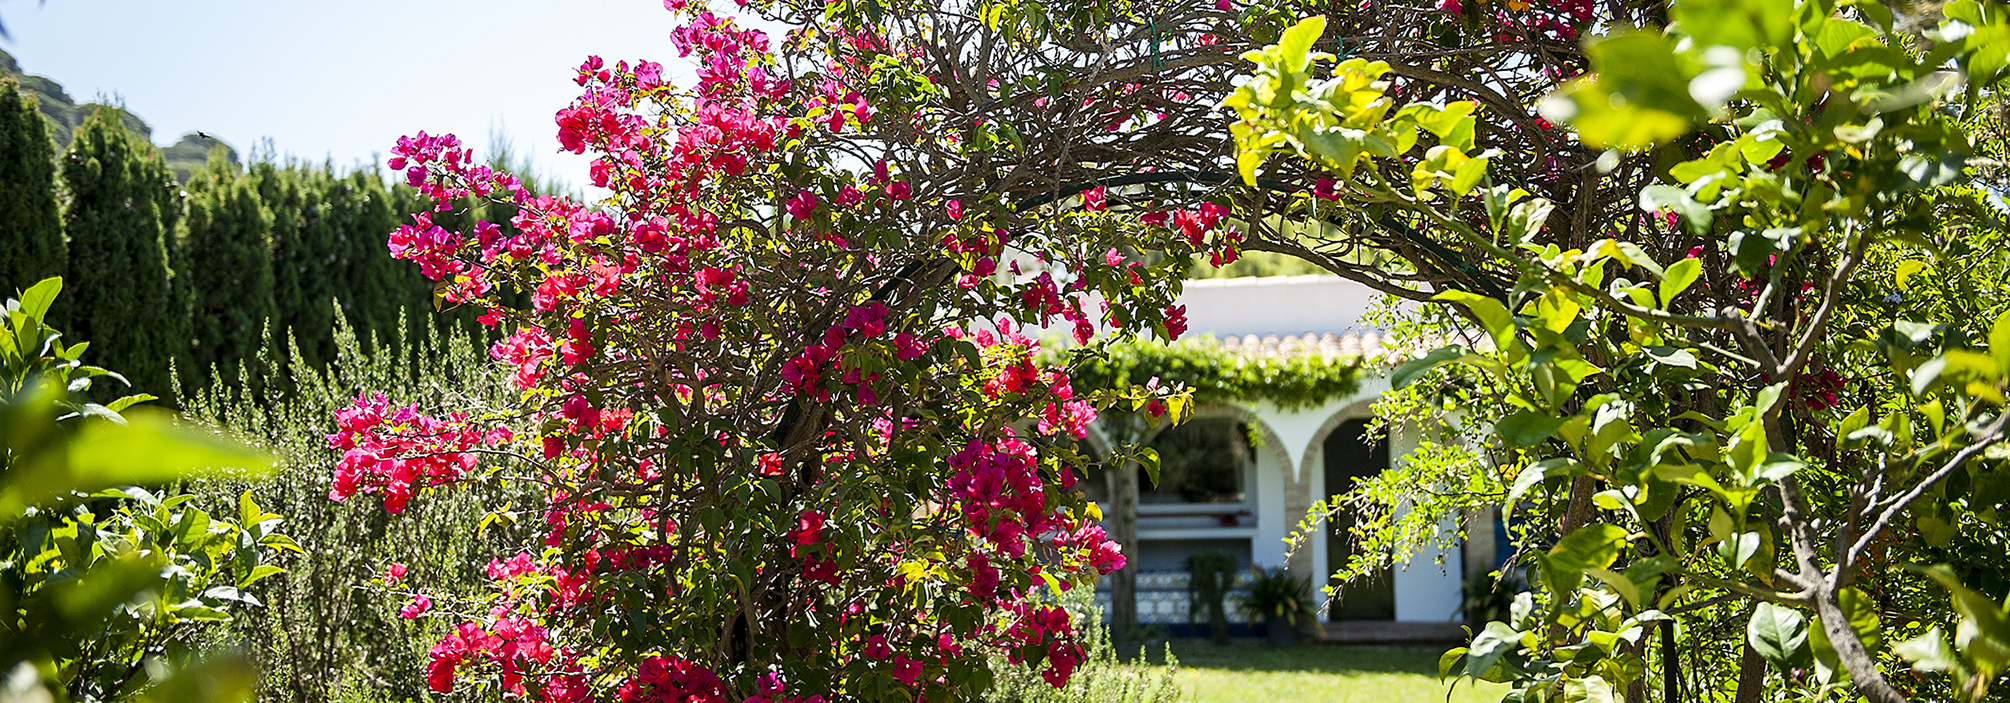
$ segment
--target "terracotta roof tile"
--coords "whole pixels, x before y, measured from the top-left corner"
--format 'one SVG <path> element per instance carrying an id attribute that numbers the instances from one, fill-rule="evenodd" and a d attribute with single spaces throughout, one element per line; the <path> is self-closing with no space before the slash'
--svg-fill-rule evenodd
<path id="1" fill-rule="evenodd" d="M 1479 349 L 1491 348 L 1490 340 L 1435 339 L 1421 340 L 1405 348 L 1398 348 L 1380 329 L 1358 328 L 1337 332 L 1312 332 L 1284 335 L 1200 336 L 1177 342 L 1181 344 L 1211 345 L 1230 353 L 1254 359 L 1311 356 L 1361 360 L 1369 365 L 1394 366 L 1414 356 L 1453 343 Z"/>
<path id="2" fill-rule="evenodd" d="M 1213 344 L 1225 351 L 1252 358 L 1283 358 L 1305 356 L 1356 358 L 1372 362 L 1381 361 L 1390 350 L 1384 348 L 1382 331 L 1373 329 L 1358 329 L 1341 332 L 1311 333 L 1292 335 L 1256 335 L 1230 336 L 1213 340 Z M 1196 340 L 1202 345 L 1209 342 Z"/>

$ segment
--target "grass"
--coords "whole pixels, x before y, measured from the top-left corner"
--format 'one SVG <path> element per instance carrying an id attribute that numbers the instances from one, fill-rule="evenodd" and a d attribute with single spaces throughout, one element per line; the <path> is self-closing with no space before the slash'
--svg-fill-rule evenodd
<path id="1" fill-rule="evenodd" d="M 1174 641 L 1173 650 L 1180 663 L 1177 679 L 1183 694 L 1182 703 L 1239 703 L 1245 701 L 1274 701 L 1282 703 L 1438 703 L 1447 701 L 1447 691 L 1451 691 L 1450 703 L 1495 703 L 1506 690 L 1502 685 L 1482 683 L 1476 690 L 1471 682 L 1440 683 L 1435 672 L 1441 649 L 1364 647 L 1306 643 L 1295 648 L 1279 649 L 1254 641 L 1238 641 L 1223 647 L 1204 640 Z"/>

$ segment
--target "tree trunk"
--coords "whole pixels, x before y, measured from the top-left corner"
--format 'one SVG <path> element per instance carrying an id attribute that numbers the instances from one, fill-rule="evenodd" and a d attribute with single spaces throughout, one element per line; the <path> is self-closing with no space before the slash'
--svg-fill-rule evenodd
<path id="1" fill-rule="evenodd" d="M 1110 626 L 1114 635 L 1119 638 L 1126 638 L 1138 625 L 1136 587 L 1140 552 L 1137 536 L 1138 466 L 1131 462 L 1122 462 L 1106 474 L 1112 504 L 1106 520 L 1111 539 L 1121 545 L 1126 558 L 1125 567 L 1109 574 L 1112 602 Z"/>
<path id="2" fill-rule="evenodd" d="M 1573 480 L 1565 513 L 1559 527 L 1559 534 L 1566 535 L 1589 523 L 1595 511 L 1593 496 L 1597 491 L 1597 481 L 1589 476 L 1578 476 Z"/>
<path id="3" fill-rule="evenodd" d="M 1680 659 L 1674 629 L 1674 621 L 1663 621 L 1659 629 L 1660 643 L 1662 651 L 1663 703 L 1677 703 L 1680 699 Z"/>
<path id="4" fill-rule="evenodd" d="M 1743 654 L 1739 668 L 1738 687 L 1734 699 L 1735 703 L 1759 703 L 1764 692 L 1764 683 L 1767 667 L 1766 661 L 1746 642 L 1743 647 Z"/>

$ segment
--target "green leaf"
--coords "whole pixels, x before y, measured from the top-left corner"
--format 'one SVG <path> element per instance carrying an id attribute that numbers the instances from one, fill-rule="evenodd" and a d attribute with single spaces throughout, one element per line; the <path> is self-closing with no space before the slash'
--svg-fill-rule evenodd
<path id="1" fill-rule="evenodd" d="M 1800 458 L 1790 454 L 1776 452 L 1768 453 L 1767 458 L 1759 465 L 1756 477 L 1767 481 L 1776 483 L 1804 469 L 1810 468 L 1808 464 Z"/>
<path id="2" fill-rule="evenodd" d="M 139 403 L 150 402 L 159 398 L 150 394 L 140 393 L 122 397 L 106 404 L 107 409 L 116 413 L 121 413 Z"/>
<path id="3" fill-rule="evenodd" d="M 190 508 L 182 513 L 172 529 L 178 546 L 185 551 L 199 551 L 209 539 L 212 521 L 209 515 L 200 509 Z"/>
<path id="4" fill-rule="evenodd" d="M 1807 643 L 1807 632 L 1805 616 L 1789 608 L 1762 601 L 1756 606 L 1747 627 L 1748 642 L 1755 652 L 1774 664 L 1783 667 L 1790 666 L 1803 652 Z"/>
<path id="5" fill-rule="evenodd" d="M 2010 310 L 2006 310 L 1994 323 L 1989 335 L 1990 352 L 2001 373 L 2005 375 L 2010 375 Z"/>
<path id="6" fill-rule="evenodd" d="M 1459 165 L 1455 171 L 1454 176 L 1449 185 L 1453 193 L 1462 197 L 1471 193 L 1486 176 L 1491 157 L 1483 154 L 1472 158 Z M 1471 141 L 1469 136 L 1466 141 Z"/>
<path id="7" fill-rule="evenodd" d="M 1440 138 L 1441 142 L 1463 151 L 1472 149 L 1471 133 L 1472 116 L 1478 105 L 1476 101 L 1466 100 L 1443 105 L 1418 105 L 1416 110 L 1405 110 L 1417 120 L 1418 125 Z"/>
<path id="8" fill-rule="evenodd" d="M 1814 45 L 1825 55 L 1832 57 L 1842 56 L 1856 46 L 1859 41 L 1868 39 L 1874 42 L 1877 32 L 1864 24 L 1837 17 L 1825 20 L 1816 34 Z"/>
<path id="9" fill-rule="evenodd" d="M 1487 623 L 1482 632 L 1475 636 L 1468 649 L 1466 661 L 1465 675 L 1476 679 L 1489 680 L 1488 676 L 1504 656 L 1517 648 L 1522 634 L 1505 623 L 1494 621 Z"/>
<path id="10" fill-rule="evenodd" d="M 1640 606 L 1640 592 L 1638 587 L 1624 575 L 1607 569 L 1587 569 L 1587 573 L 1603 582 L 1624 600 L 1632 608 L 1637 610 Z"/>
<path id="11" fill-rule="evenodd" d="M 211 656 L 174 672 L 159 684 L 149 689 L 142 699 L 142 703 L 241 703 L 252 700 L 256 687 L 258 673 L 255 664 L 246 656 L 230 654 Z"/>
<path id="12" fill-rule="evenodd" d="M 157 485 L 223 468 L 244 469 L 247 478 L 265 474 L 274 466 L 269 456 L 221 439 L 210 433 L 179 425 L 166 410 L 136 407 L 125 425 L 89 420 L 68 444 L 66 453 L 43 460 L 23 463 L 0 477 L 0 514 L 20 514 L 24 508 L 69 491 L 89 492 L 116 485 Z"/>
<path id="13" fill-rule="evenodd" d="M 1325 17 L 1316 15 L 1302 20 L 1285 32 L 1277 46 L 1278 54 L 1284 66 L 1293 71 L 1303 71 L 1310 62 L 1310 51 L 1324 32 L 1326 25 Z"/>
<path id="14" fill-rule="evenodd" d="M 1734 255 L 1734 264 L 1742 273 L 1757 274 L 1768 265 L 1769 258 L 1775 255 L 1783 255 L 1793 250 L 1802 233 L 1799 227 L 1767 228 L 1757 233 L 1742 230 L 1733 233 L 1727 242 Z"/>
<path id="15" fill-rule="evenodd" d="M 1866 645 L 1874 651 L 1882 645 L 1881 619 L 1878 614 L 1876 603 L 1860 590 L 1853 588 L 1845 587 L 1838 592 L 1839 605 L 1848 621 L 1851 628 Z"/>
<path id="16" fill-rule="evenodd" d="M 1916 347 L 1927 342 L 1937 335 L 1941 334 L 1948 326 L 1944 323 L 1936 323 L 1916 322 L 1905 320 L 1898 320 L 1893 323 L 1890 329 L 1893 335 L 1909 347 Z"/>
<path id="17" fill-rule="evenodd" d="M 1466 656 L 1468 650 L 1463 646 L 1446 651 L 1440 658 L 1439 665 L 1440 680 L 1444 681 L 1450 677 L 1452 669 Z"/>
<path id="18" fill-rule="evenodd" d="M 1526 410 L 1521 410 L 1497 422 L 1494 431 L 1513 446 L 1525 448 L 1534 446 L 1546 440 L 1565 424 L 1565 419 Z"/>
<path id="19" fill-rule="evenodd" d="M 1693 369 L 1697 368 L 1698 361 L 1694 353 L 1686 349 L 1666 346 L 1651 346 L 1643 349 L 1642 353 L 1661 365 L 1675 367 Z"/>
<path id="20" fill-rule="evenodd" d="M 1838 593 L 1840 606 L 1852 629 L 1867 648 L 1874 652 L 1882 646 L 1881 626 L 1874 604 L 1858 590 L 1851 588 L 1846 588 Z M 1841 668 L 1839 657 L 1825 632 L 1822 620 L 1818 615 L 1807 629 L 1808 637 L 1807 642 L 1818 674 L 1825 680 Z"/>
<path id="21" fill-rule="evenodd" d="M 1925 570 L 1926 574 L 1950 593 L 1956 610 L 1960 617 L 1956 632 L 1955 646 L 1966 654 L 1969 659 L 1992 672 L 2001 671 L 2010 660 L 2010 614 L 2006 614 L 1993 600 L 1963 585 L 1952 569 L 1945 565 L 1936 565 Z"/>
<path id="22" fill-rule="evenodd" d="M 1391 375 L 1392 388 L 1399 389 L 1406 387 L 1432 369 L 1465 356 L 1467 352 L 1463 347 L 1454 345 L 1437 349 L 1399 365 Z"/>
<path id="23" fill-rule="evenodd" d="M 1577 475 L 1583 472 L 1582 464 L 1575 459 L 1564 457 L 1544 460 L 1527 466 L 1518 473 L 1504 505 L 1512 506 L 1517 504 L 1520 497 L 1529 489 L 1551 476 L 1562 475 Z"/>
<path id="24" fill-rule="evenodd" d="M 254 528 L 263 521 L 266 514 L 256 502 L 251 492 L 247 490 L 241 494 L 239 504 L 240 511 L 239 520 L 239 526 L 243 529 L 249 530 Z"/>
<path id="25" fill-rule="evenodd" d="M 272 565 L 259 565 L 240 577 L 236 584 L 239 589 L 246 588 L 260 580 L 275 575 L 286 573 L 283 568 Z"/>
<path id="26" fill-rule="evenodd" d="M 1762 388 L 1755 399 L 1754 406 L 1756 413 L 1760 415 L 1770 412 L 1773 407 L 1783 395 L 1787 387 L 1787 382 L 1782 382 Z"/>
<path id="27" fill-rule="evenodd" d="M 1927 188 L 1948 185 L 1961 179 L 1966 163 L 1965 155 L 1952 152 L 1941 152 L 1937 154 L 1914 154 L 1906 156 L 1899 161 L 1898 172 L 1907 179 L 1907 185 L 1912 188 Z"/>
<path id="28" fill-rule="evenodd" d="M 1708 111 L 1690 95 L 1688 74 L 1677 59 L 1672 39 L 1658 31 L 1631 31 L 1592 43 L 1587 46 L 1596 79 L 1576 82 L 1540 105 L 1541 114 L 1553 121 L 1568 123 L 1577 129 L 1580 141 L 1592 149 L 1644 150 L 1689 132 L 1694 123 L 1708 118 Z"/>
<path id="29" fill-rule="evenodd" d="M 143 591 L 157 587 L 163 581 L 159 558 L 131 555 L 121 558 L 105 559 L 91 565 L 83 575 L 68 582 L 46 586 L 44 592 L 56 606 L 56 612 L 73 631 L 91 629 L 117 606 L 130 600 Z"/>
<path id="30" fill-rule="evenodd" d="M 1939 381 L 1942 374 L 1946 369 L 1948 359 L 1944 356 L 1927 360 L 1914 369 L 1911 376 L 1911 390 L 1914 396 L 1923 397 Z"/>
<path id="31" fill-rule="evenodd" d="M 1237 164 L 1238 172 L 1246 185 L 1253 187 L 1257 184 L 1257 170 L 1270 155 L 1274 151 L 1274 147 L 1266 145 L 1239 144 L 1237 156 Z M 1238 123 L 1237 127 L 1243 126 Z"/>
<path id="32" fill-rule="evenodd" d="M 1537 198 L 1529 198 L 1513 204 L 1502 227 L 1502 234 L 1515 241 L 1524 242 L 1533 240 L 1543 229 L 1547 219 L 1554 211 L 1555 205 L 1547 199 Z"/>
<path id="33" fill-rule="evenodd" d="M 1564 681 L 1563 702 L 1568 703 L 1621 703 L 1621 699 L 1614 691 L 1612 685 L 1599 676 L 1594 675 L 1581 678 L 1572 678 Z"/>
<path id="34" fill-rule="evenodd" d="M 1663 308 L 1667 309 L 1675 298 L 1694 284 L 1701 274 L 1701 260 L 1693 258 L 1685 258 L 1666 267 L 1663 279 L 1659 287 L 1659 298 Z"/>
<path id="35" fill-rule="evenodd" d="M 1146 472 L 1154 487 L 1159 484 L 1161 464 L 1159 454 L 1155 449 L 1148 447 L 1140 447 L 1137 451 L 1139 462 Z"/>
<path id="36" fill-rule="evenodd" d="M 1514 332 L 1513 316 L 1499 300 L 1465 291 L 1449 290 L 1435 295 L 1433 299 L 1458 303 L 1472 312 L 1485 327 L 1493 338 L 1498 349 L 1505 349 Z"/>
<path id="37" fill-rule="evenodd" d="M 1730 535 L 1716 546 L 1718 552 L 1732 568 L 1741 568 L 1760 552 L 1763 542 L 1763 537 L 1760 533 L 1747 531 Z"/>
<path id="38" fill-rule="evenodd" d="M 1981 4 L 1975 0 L 1952 0 L 1943 6 L 1942 11 L 1945 17 L 1961 21 L 1976 26 L 1986 25 Z"/>
<path id="39" fill-rule="evenodd" d="M 1940 627 L 1936 625 L 1920 636 L 1903 641 L 1894 646 L 1894 652 L 1914 664 L 1915 669 L 1927 671 L 1958 671 L 1962 668 L 1960 659 L 1948 642 Z"/>
<path id="40" fill-rule="evenodd" d="M 1741 50 L 1779 46 L 1791 40 L 1794 31 L 1793 14 L 1795 9 L 1793 0 L 1677 0 L 1669 10 L 1670 17 L 1678 26 L 1681 33 L 1693 38 L 1700 45 L 1725 45 Z"/>
<path id="41" fill-rule="evenodd" d="M 23 291 L 19 299 L 19 310 L 30 318 L 38 322 L 42 321 L 62 288 L 62 278 L 52 277 L 43 280 Z"/>
<path id="42" fill-rule="evenodd" d="M 1624 528 L 1602 523 L 1594 523 L 1580 528 L 1565 536 L 1549 552 L 1552 566 L 1580 572 L 1610 567 L 1618 557 L 1619 550 L 1629 533 Z"/>

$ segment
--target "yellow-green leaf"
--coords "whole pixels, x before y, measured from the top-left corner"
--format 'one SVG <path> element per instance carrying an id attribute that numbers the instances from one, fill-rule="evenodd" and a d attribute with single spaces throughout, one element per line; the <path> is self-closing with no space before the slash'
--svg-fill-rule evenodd
<path id="1" fill-rule="evenodd" d="M 1686 258 L 1668 266 L 1665 270 L 1663 279 L 1659 287 L 1659 296 L 1662 308 L 1667 308 L 1677 296 L 1693 285 L 1701 273 L 1701 261 L 1693 258 Z"/>

